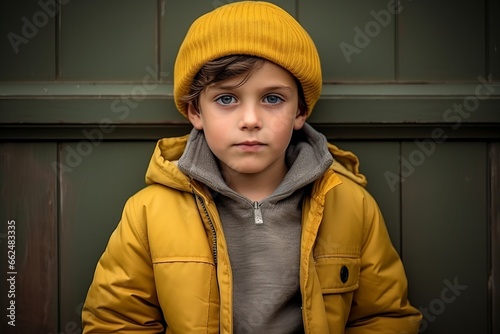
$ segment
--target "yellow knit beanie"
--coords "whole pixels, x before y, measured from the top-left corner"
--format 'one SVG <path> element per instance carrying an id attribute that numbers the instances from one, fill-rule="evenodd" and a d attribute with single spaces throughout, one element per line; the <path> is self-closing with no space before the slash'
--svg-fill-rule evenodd
<path id="1" fill-rule="evenodd" d="M 308 117 L 321 94 L 322 82 L 321 67 L 318 53 L 312 39 L 302 26 L 286 11 L 271 3 L 256 1 L 243 1 L 228 4 L 220 7 L 198 18 L 191 26 L 179 50 L 174 68 L 174 101 L 180 113 L 187 117 L 187 106 L 180 98 L 189 94 L 191 85 L 195 76 L 205 63 L 224 56 L 233 55 L 249 55 L 263 58 L 282 66 L 295 76 L 301 84 L 304 93 Z"/>

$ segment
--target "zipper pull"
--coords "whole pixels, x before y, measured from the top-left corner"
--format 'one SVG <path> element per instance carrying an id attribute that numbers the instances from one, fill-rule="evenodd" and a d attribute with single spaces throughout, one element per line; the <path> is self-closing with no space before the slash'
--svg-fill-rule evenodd
<path id="1" fill-rule="evenodd" d="M 254 203 L 253 201 L 254 214 L 255 220 L 255 224 L 263 224 L 263 219 L 262 214 L 259 203 L 256 200 Z"/>

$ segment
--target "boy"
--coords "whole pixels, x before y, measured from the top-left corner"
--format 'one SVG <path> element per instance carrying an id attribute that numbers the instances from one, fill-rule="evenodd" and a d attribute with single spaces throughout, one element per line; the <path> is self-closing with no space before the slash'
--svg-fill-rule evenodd
<path id="1" fill-rule="evenodd" d="M 392 245 L 376 203 L 363 187 L 367 181 L 358 171 L 358 160 L 353 154 L 339 150 L 305 122 L 321 92 L 322 83 L 319 57 L 313 42 L 305 30 L 285 11 L 270 3 L 246 1 L 223 6 L 201 17 L 193 23 L 180 48 L 174 70 L 174 97 L 177 108 L 194 126 L 189 136 L 159 140 L 146 175 L 148 186 L 128 200 L 122 218 L 98 264 L 82 314 L 85 333 L 305 333 L 417 333 L 421 314 L 407 302 L 407 283 L 402 264 Z"/>

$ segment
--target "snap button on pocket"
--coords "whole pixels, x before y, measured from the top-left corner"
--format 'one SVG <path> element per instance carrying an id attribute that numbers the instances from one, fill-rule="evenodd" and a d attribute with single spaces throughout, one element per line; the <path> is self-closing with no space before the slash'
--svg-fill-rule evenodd
<path id="1" fill-rule="evenodd" d="M 316 258 L 316 271 L 323 295 L 332 294 L 337 294 L 351 292 L 359 288 L 360 258 L 355 255 L 351 256 L 353 257 L 341 256 L 320 257 Z"/>
<path id="2" fill-rule="evenodd" d="M 348 266 L 343 265 L 340 270 L 340 278 L 342 282 L 342 283 L 346 283 L 348 281 L 349 275 L 349 271 L 347 267 Z"/>

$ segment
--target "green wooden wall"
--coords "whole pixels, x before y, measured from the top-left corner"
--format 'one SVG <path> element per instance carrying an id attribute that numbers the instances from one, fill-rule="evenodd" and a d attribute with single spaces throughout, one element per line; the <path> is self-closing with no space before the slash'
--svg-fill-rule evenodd
<path id="1" fill-rule="evenodd" d="M 352 150 L 361 158 L 361 169 L 369 179 L 368 187 L 382 208 L 394 246 L 402 256 L 410 283 L 410 300 L 425 313 L 422 333 L 500 333 L 500 113 L 500 2 L 492 0 L 369 0 L 273 0 L 301 21 L 318 45 L 323 67 L 324 84 L 322 96 L 309 122 L 341 148 Z M 177 49 L 191 21 L 201 14 L 230 1 L 106 0 L 24 0 L 0 2 L 0 271 L 6 278 L 15 277 L 15 287 L 4 278 L 0 284 L 1 333 L 81 333 L 80 312 L 96 263 L 120 217 L 125 200 L 144 185 L 144 174 L 157 138 L 187 133 L 191 126 L 176 112 L 172 99 L 172 71 Z M 9 269 L 9 234 L 15 224 L 15 265 Z M 8 306 L 15 301 L 16 327 L 8 325 Z M 8 293 L 15 288 L 15 299 Z"/>

